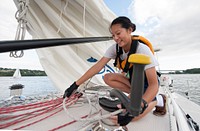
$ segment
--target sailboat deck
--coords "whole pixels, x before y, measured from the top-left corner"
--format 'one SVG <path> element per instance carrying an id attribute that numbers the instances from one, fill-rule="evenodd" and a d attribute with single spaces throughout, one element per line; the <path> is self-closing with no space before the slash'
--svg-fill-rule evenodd
<path id="1" fill-rule="evenodd" d="M 70 118 L 68 116 L 63 110 L 55 115 L 45 120 L 43 120 L 37 123 L 21 129 L 26 130 L 50 130 L 58 128 L 63 125 L 66 125 L 61 128 L 57 130 L 80 130 L 80 131 L 89 129 L 89 126 L 83 128 L 84 122 L 75 122 Z M 146 130 L 155 131 L 170 131 L 169 113 L 168 112 L 165 116 L 161 117 L 156 116 L 151 112 L 146 116 L 138 121 L 132 122 L 127 126 L 129 130 L 148 131 Z M 30 120 L 29 120 L 17 125 L 14 125 L 6 129 L 16 129 L 21 126 L 28 124 L 37 120 L 39 120 L 39 118 L 34 118 Z M 74 108 L 72 112 L 76 114 L 76 116 L 81 116 L 86 113 L 87 113 L 87 106 L 85 106 L 84 109 L 78 109 Z M 50 114 L 48 113 L 44 115 L 41 117 L 47 116 Z M 117 128 L 115 127 L 108 127 L 111 129 Z M 55 111 L 52 112 L 56 112 L 56 109 Z"/>
<path id="2" fill-rule="evenodd" d="M 33 117 L 33 118 L 15 125 L 11 126 L 5 129 L 14 129 L 33 130 L 81 130 L 89 130 L 94 123 L 92 124 L 85 124 L 88 122 L 77 122 L 70 118 L 67 113 L 63 110 L 61 105 L 61 107 L 44 114 L 39 117 Z M 157 116 L 153 115 L 153 111 L 152 111 L 143 118 L 137 121 L 129 123 L 127 126 L 129 130 L 133 130 L 144 131 L 148 130 L 153 131 L 171 131 L 173 126 L 176 127 L 176 125 L 172 125 L 173 122 L 170 122 L 174 120 L 172 116 L 168 111 L 167 114 L 163 116 Z M 72 116 L 80 117 L 84 117 L 85 115 L 89 113 L 89 107 L 88 103 L 83 105 L 69 108 L 69 111 Z M 116 129 L 116 127 L 114 126 L 109 126 L 110 130 Z M 41 120 L 41 118 L 44 118 L 48 116 L 48 118 Z M 107 125 L 101 124 L 107 127 L 109 127 Z M 53 113 L 56 113 L 52 116 L 49 115 L 53 114 Z M 23 127 L 24 128 L 19 128 L 19 127 Z M 160 89 L 161 91 L 162 93 L 162 89 Z M 58 113 L 54 112 L 58 111 Z M 24 126 L 27 125 L 29 126 Z"/>
<path id="3" fill-rule="evenodd" d="M 199 105 L 198 105 L 195 103 L 189 100 L 185 97 L 181 96 L 180 94 L 174 93 L 173 93 L 175 101 L 176 101 L 179 106 L 179 108 L 180 106 L 184 114 L 189 114 L 196 123 L 199 124 L 200 122 L 200 116 L 199 118 L 200 114 L 200 109 Z"/>
<path id="4" fill-rule="evenodd" d="M 151 113 L 147 114 L 148 115 L 143 118 L 128 125 L 128 128 L 132 130 L 136 130 L 145 131 L 149 130 L 150 131 L 170 131 L 170 125 L 169 118 L 169 114 L 163 115 L 165 116 L 159 116 L 161 117 L 153 115 L 152 111 Z"/>
<path id="5" fill-rule="evenodd" d="M 200 118 L 198 117 L 200 114 L 200 107 L 186 98 L 176 93 L 168 93 L 165 87 L 160 87 L 159 93 L 165 94 L 167 97 L 167 111 L 166 115 L 162 116 L 157 116 L 153 115 L 153 111 L 147 114 L 146 116 L 139 120 L 132 122 L 127 125 L 128 130 L 147 131 L 147 130 L 152 131 L 175 131 L 180 130 L 189 131 L 191 127 L 188 126 L 187 119 L 185 119 L 185 113 L 189 114 L 197 124 L 200 123 Z M 93 122 L 85 121 L 76 121 L 68 115 L 75 117 L 78 119 L 86 117 L 90 110 L 88 102 L 83 101 L 84 100 L 80 100 L 78 104 L 73 105 L 68 108 L 68 113 L 63 110 L 62 103 L 59 104 L 58 108 L 53 108 L 51 111 L 45 112 L 41 115 L 35 116 L 37 113 L 28 114 L 27 116 L 33 116 L 32 118 L 16 124 L 15 123 L 8 127 L 4 128 L 1 127 L 1 129 L 34 130 L 59 130 L 86 131 L 90 131 L 94 125 L 97 125 L 98 121 Z M 45 108 L 41 106 L 39 109 L 24 110 L 23 112 L 13 113 L 8 114 L 0 116 L 0 119 L 2 123 L 0 125 L 5 122 L 1 120 L 2 118 L 21 114 L 19 113 L 24 113 Z M 113 126 L 107 126 L 104 122 L 100 121 L 101 125 L 110 131 L 119 127 Z M 175 105 L 173 105 L 173 100 L 179 106 L 181 110 L 177 110 Z M 180 123 L 179 120 L 180 118 L 187 123 Z M 176 115 L 177 111 L 182 114 Z M 17 118 L 14 122 L 18 121 Z M 96 107 L 100 107 L 97 104 Z M 52 108 L 48 107 L 46 108 L 50 109 Z"/>

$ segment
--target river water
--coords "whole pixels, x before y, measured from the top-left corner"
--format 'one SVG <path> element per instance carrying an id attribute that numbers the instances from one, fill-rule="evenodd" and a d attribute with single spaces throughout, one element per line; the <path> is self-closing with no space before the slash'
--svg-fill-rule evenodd
<path id="1" fill-rule="evenodd" d="M 60 92 L 57 88 L 55 88 L 53 84 L 49 79 L 48 77 L 44 76 L 42 77 L 23 77 L 20 79 L 14 79 L 11 77 L 0 77 L 0 100 L 2 100 L 10 97 L 10 91 L 9 87 L 13 85 L 14 84 L 20 84 L 24 85 L 22 95 L 27 96 L 32 96 L 45 95 L 57 93 L 61 93 Z M 173 74 L 168 75 L 173 79 L 173 90 L 178 93 L 184 96 L 186 96 L 186 91 L 188 94 L 188 96 L 191 100 L 200 105 L 200 74 Z"/>
<path id="2" fill-rule="evenodd" d="M 54 87 L 53 83 L 50 81 L 48 77 L 44 76 L 40 77 L 22 77 L 19 79 L 14 79 L 11 77 L 0 77 L 0 100 L 5 99 L 9 97 L 10 97 L 10 86 L 17 84 L 21 84 L 25 86 L 24 87 L 22 91 L 22 95 L 27 96 L 39 96 L 46 95 L 59 92 L 59 90 L 58 89 Z"/>
<path id="3" fill-rule="evenodd" d="M 168 75 L 172 78 L 173 82 L 173 90 L 178 93 L 184 96 L 186 96 L 186 93 L 188 93 L 188 96 L 191 100 L 200 105 L 200 74 L 170 74 L 172 75 Z"/>

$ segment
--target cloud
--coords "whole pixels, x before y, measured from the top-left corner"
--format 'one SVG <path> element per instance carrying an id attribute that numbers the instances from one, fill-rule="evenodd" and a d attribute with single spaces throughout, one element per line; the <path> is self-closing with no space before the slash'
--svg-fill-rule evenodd
<path id="1" fill-rule="evenodd" d="M 200 56 L 199 49 L 200 51 L 200 43 L 199 45 L 200 39 L 199 35 L 200 33 L 200 17 L 198 17 L 200 13 L 200 7 L 199 9 L 200 1 L 198 0 L 194 0 L 190 1 L 184 0 L 150 0 L 152 1 L 144 0 L 134 0 L 129 7 L 129 15 L 133 20 L 146 37 L 153 43 L 154 47 L 158 47 L 162 49 L 162 51 L 158 53 L 161 58 L 172 57 L 170 58 L 176 59 L 177 63 L 180 58 L 186 58 L 190 57 L 189 62 L 192 63 L 193 61 L 196 66 L 200 66 L 192 57 L 196 56 Z"/>
<path id="2" fill-rule="evenodd" d="M 16 6 L 15 6 L 13 1 L 4 1 L 4 3 L 2 4 L 0 4 L 0 20 L 1 18 L 0 25 L 0 30 L 1 28 L 0 35 L 0 40 L 4 40 L 13 39 L 15 38 L 15 34 L 17 25 L 17 20 L 15 18 L 15 13 L 17 10 Z"/>
<path id="3" fill-rule="evenodd" d="M 8 53 L 1 53 L 0 56 L 0 67 L 7 68 L 15 68 L 26 69 L 43 70 L 43 69 L 39 61 L 39 57 L 38 59 L 36 52 L 33 50 L 25 50 L 24 52 L 24 56 L 20 58 L 9 57 L 10 54 Z"/>

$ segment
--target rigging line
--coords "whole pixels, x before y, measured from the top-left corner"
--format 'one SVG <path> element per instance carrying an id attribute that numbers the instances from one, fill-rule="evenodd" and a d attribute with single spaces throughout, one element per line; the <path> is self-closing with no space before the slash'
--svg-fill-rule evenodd
<path id="1" fill-rule="evenodd" d="M 50 111 L 54 113 L 51 113 L 48 115 L 42 118 L 40 118 L 40 119 L 30 123 L 22 126 L 14 129 L 14 130 L 18 130 L 32 125 L 42 121 L 48 118 L 53 116 L 58 113 L 62 111 L 61 105 L 57 107 L 52 110 L 48 111 L 50 112 Z M 57 111 L 54 110 L 58 109 L 57 110 Z"/>
<path id="2" fill-rule="evenodd" d="M 23 40 L 25 38 L 26 30 L 27 22 L 26 17 L 27 9 L 28 11 L 29 0 L 20 0 L 18 6 L 19 7 L 15 15 L 16 20 L 17 18 L 18 24 L 17 29 L 15 37 L 15 40 Z M 10 57 L 19 58 L 23 56 L 24 54 L 23 50 L 19 50 L 21 51 L 11 51 L 10 53 Z"/>
<path id="3" fill-rule="evenodd" d="M 69 38 L 51 39 L 42 39 L 24 40 L 0 41 L 0 53 L 11 51 L 22 50 L 31 49 L 40 48 L 56 46 L 67 45 L 79 44 L 84 43 L 96 42 L 103 41 L 107 41 L 112 39 L 112 37 L 82 37 L 78 38 Z"/>
<path id="4" fill-rule="evenodd" d="M 31 115 L 35 115 L 46 110 L 48 110 L 48 109 L 53 107 L 57 105 L 61 105 L 61 103 L 57 103 L 49 106 L 42 106 L 42 104 L 40 109 L 34 109 L 36 110 L 31 109 L 27 109 L 26 111 L 30 111 L 22 114 L 21 115 L 19 111 L 14 113 L 19 113 L 19 115 L 15 115 L 9 116 L 4 118 L 4 117 L 0 119 L 0 121 L 6 121 L 18 118 L 19 119 L 23 117 L 26 117 Z M 34 111 L 31 111 L 32 110 Z"/>
<path id="5" fill-rule="evenodd" d="M 43 111 L 39 113 L 34 115 L 28 116 L 24 118 L 13 121 L 11 121 L 5 124 L 0 125 L 0 129 L 4 128 L 17 124 L 25 121 L 33 118 L 38 117 L 50 111 L 55 109 L 57 106 L 61 106 L 60 102 L 59 104 L 54 104 L 56 105 L 52 106 L 46 110 L 43 110 Z"/>
<path id="6" fill-rule="evenodd" d="M 18 111 L 22 111 L 32 109 L 40 108 L 41 106 L 45 107 L 43 106 L 49 106 L 53 104 L 62 103 L 62 99 L 60 98 L 58 99 L 57 99 L 49 101 L 42 102 L 30 104 L 19 106 L 6 107 L 0 108 L 0 114 L 13 113 Z"/>
<path id="7" fill-rule="evenodd" d="M 59 33 L 61 29 L 63 21 L 62 17 L 63 15 L 63 11 L 65 14 L 66 10 L 67 6 L 68 6 L 69 0 L 67 0 L 65 5 L 63 9 L 62 8 L 59 16 L 59 27 L 57 31 L 57 33 Z M 61 8 L 62 6 L 62 0 L 61 2 Z"/>
<path id="8" fill-rule="evenodd" d="M 83 35 L 85 38 L 85 29 L 86 29 L 85 25 L 85 21 L 86 9 L 86 0 L 84 0 L 84 5 L 83 18 Z"/>
<path id="9" fill-rule="evenodd" d="M 69 122 L 68 122 L 55 128 L 48 130 L 51 131 L 55 131 L 65 127 L 78 121 L 74 120 Z M 88 116 L 86 115 L 81 117 L 82 119 Z"/>

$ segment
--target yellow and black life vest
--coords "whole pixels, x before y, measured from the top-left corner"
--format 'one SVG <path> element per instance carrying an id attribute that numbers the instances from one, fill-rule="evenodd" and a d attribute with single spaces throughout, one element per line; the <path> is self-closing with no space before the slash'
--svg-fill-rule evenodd
<path id="1" fill-rule="evenodd" d="M 131 48 L 128 54 L 127 59 L 123 60 L 121 59 L 120 55 L 123 54 L 122 48 L 117 45 L 119 44 L 116 44 L 116 54 L 117 54 L 115 59 L 114 66 L 118 68 L 119 69 L 123 70 L 123 72 L 127 73 L 129 69 L 134 65 L 126 61 L 128 61 L 128 58 L 130 55 L 131 54 L 137 53 L 136 52 L 138 44 L 138 42 L 142 43 L 148 46 L 154 55 L 154 52 L 152 44 L 145 38 L 141 36 L 135 35 L 132 36 L 132 41 Z"/>

